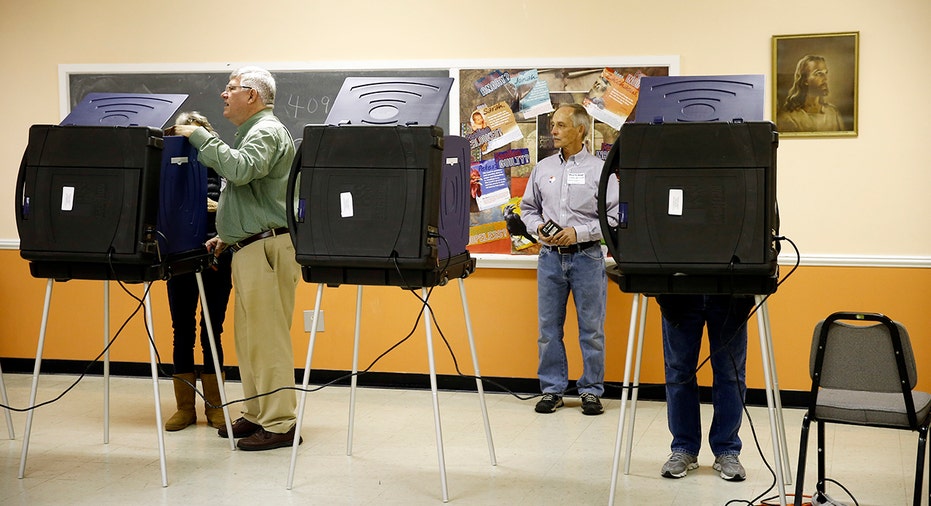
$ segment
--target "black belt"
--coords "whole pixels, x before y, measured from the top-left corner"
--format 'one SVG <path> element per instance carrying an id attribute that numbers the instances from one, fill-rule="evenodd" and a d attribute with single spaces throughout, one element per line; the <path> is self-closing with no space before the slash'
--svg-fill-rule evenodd
<path id="1" fill-rule="evenodd" d="M 252 243 L 263 239 L 289 233 L 288 227 L 279 227 L 274 229 L 268 230 L 255 234 L 229 246 L 229 247 L 233 252 L 237 252 L 246 246 Z"/>
<path id="2" fill-rule="evenodd" d="M 567 246 L 554 246 L 542 244 L 542 246 L 552 251 L 558 252 L 560 254 L 573 254 L 599 244 L 599 241 L 587 241 L 589 242 L 578 243 Z"/>

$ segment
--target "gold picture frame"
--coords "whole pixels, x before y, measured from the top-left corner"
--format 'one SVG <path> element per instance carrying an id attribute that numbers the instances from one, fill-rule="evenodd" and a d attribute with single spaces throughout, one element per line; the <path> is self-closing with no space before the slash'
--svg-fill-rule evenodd
<path id="1" fill-rule="evenodd" d="M 835 33 L 773 36 L 772 54 L 773 70 L 773 85 L 772 116 L 781 137 L 825 137 L 858 136 L 858 82 L 859 32 L 841 32 Z"/>

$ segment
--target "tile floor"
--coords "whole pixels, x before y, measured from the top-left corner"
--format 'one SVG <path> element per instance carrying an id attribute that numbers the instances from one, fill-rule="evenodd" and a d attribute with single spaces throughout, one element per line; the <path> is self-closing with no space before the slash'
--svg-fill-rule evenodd
<path id="1" fill-rule="evenodd" d="M 24 478 L 18 479 L 26 414 L 13 413 L 14 440 L 8 440 L 6 423 L 0 416 L 0 505 L 199 504 L 437 505 L 443 502 L 430 391 L 359 388 L 351 456 L 347 456 L 349 387 L 331 387 L 309 394 L 293 488 L 286 489 L 291 448 L 262 452 L 235 451 L 200 419 L 198 425 L 165 435 L 168 487 L 162 487 L 151 379 L 112 377 L 109 443 L 103 444 L 103 378 L 89 376 L 60 400 L 35 412 Z M 607 399 L 605 416 L 583 417 L 575 400 L 552 415 L 535 414 L 532 403 L 504 394 L 486 394 L 497 465 L 492 466 L 476 392 L 439 392 L 450 505 L 607 505 L 620 401 Z M 623 474 L 623 458 L 614 505 L 706 505 L 749 504 L 755 497 L 775 497 L 774 477 L 764 464 L 746 419 L 742 431 L 747 481 L 736 483 L 722 481 L 711 468 L 713 458 L 706 448 L 699 459 L 701 467 L 679 481 L 659 477 L 669 444 L 663 403 L 642 401 L 638 406 L 630 473 Z M 910 505 L 917 434 L 900 431 L 829 426 L 828 475 L 848 487 L 861 505 Z M 11 405 L 18 408 L 27 405 L 32 377 L 24 374 L 4 374 Z M 793 474 L 796 466 L 802 410 L 783 410 Z M 766 408 L 749 408 L 763 454 L 771 461 L 773 452 Z M 50 374 L 40 377 L 38 400 L 49 400 L 65 390 L 76 377 Z M 159 385 L 163 417 L 173 413 L 172 383 L 164 379 Z M 816 463 L 811 449 L 805 491 L 813 492 Z M 855 503 L 836 485 L 827 492 L 842 505 Z M 239 383 L 227 384 L 228 399 L 238 399 L 242 392 Z M 704 420 L 710 420 L 710 410 L 705 406 Z"/>

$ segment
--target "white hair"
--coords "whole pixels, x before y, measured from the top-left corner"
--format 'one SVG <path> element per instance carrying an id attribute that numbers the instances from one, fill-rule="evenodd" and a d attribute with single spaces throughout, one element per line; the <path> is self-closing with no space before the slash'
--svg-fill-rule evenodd
<path id="1" fill-rule="evenodd" d="M 239 78 L 241 86 L 250 88 L 256 90 L 265 105 L 273 106 L 276 92 L 276 88 L 275 79 L 269 71 L 263 68 L 255 66 L 247 66 L 236 70 L 230 74 L 230 79 Z"/>

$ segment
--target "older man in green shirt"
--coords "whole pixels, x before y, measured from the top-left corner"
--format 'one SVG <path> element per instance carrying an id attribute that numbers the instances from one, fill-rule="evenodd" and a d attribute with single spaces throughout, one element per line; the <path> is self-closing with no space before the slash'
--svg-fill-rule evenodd
<path id="1" fill-rule="evenodd" d="M 188 126 L 175 127 L 174 134 L 187 136 L 198 152 L 198 160 L 228 180 L 221 193 L 217 213 L 218 236 L 207 243 L 208 250 L 217 252 L 227 247 L 233 249 L 232 273 L 235 292 L 234 321 L 235 342 L 244 396 L 243 415 L 232 424 L 233 437 L 240 438 L 236 446 L 243 450 L 268 450 L 292 445 L 295 432 L 296 392 L 286 389 L 264 396 L 281 388 L 294 386 L 294 362 L 290 334 L 297 284 L 300 278 L 300 270 L 287 228 L 286 202 L 287 182 L 295 151 L 293 140 L 287 129 L 273 113 L 275 80 L 267 70 L 257 67 L 244 67 L 232 73 L 221 97 L 224 101 L 224 116 L 238 126 L 232 147 L 201 128 Z M 226 428 L 220 428 L 219 436 L 229 437 Z"/>

